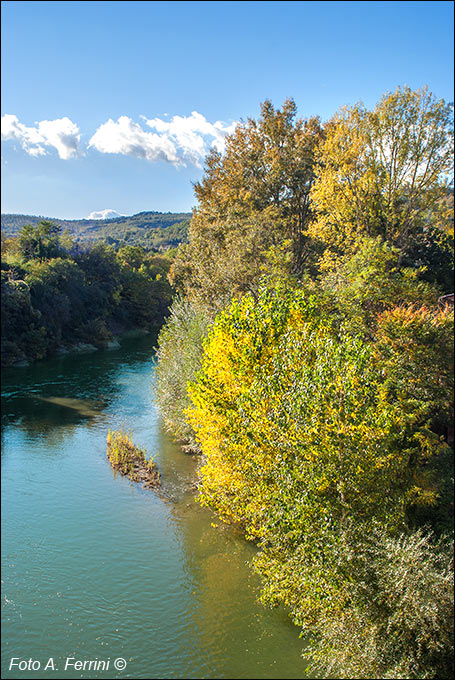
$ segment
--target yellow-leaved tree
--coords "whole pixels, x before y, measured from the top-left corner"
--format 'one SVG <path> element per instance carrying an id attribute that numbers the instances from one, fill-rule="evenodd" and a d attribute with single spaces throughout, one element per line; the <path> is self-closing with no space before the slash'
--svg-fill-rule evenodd
<path id="1" fill-rule="evenodd" d="M 309 233 L 329 246 L 324 257 L 324 263 L 328 268 L 336 254 L 354 250 L 359 236 L 380 236 L 399 248 L 404 253 L 420 229 L 426 226 L 444 228 L 450 219 L 447 203 L 447 192 L 453 177 L 453 106 L 434 96 L 427 88 L 413 92 L 408 86 L 384 95 L 373 110 L 369 111 L 361 104 L 341 109 L 326 126 L 325 138 L 318 148 L 314 183 L 311 190 L 311 199 L 316 216 L 309 228 Z"/>

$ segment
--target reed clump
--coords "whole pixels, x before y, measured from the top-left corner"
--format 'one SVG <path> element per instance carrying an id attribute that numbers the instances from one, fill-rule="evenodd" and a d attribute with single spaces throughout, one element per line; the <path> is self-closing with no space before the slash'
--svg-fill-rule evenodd
<path id="1" fill-rule="evenodd" d="M 137 446 L 133 442 L 131 433 L 126 432 L 122 429 L 115 431 L 109 430 L 107 437 L 107 456 L 114 470 L 118 471 L 130 479 L 135 482 L 142 483 L 144 487 L 160 487 L 160 474 L 153 457 L 147 458 L 146 451 Z"/>

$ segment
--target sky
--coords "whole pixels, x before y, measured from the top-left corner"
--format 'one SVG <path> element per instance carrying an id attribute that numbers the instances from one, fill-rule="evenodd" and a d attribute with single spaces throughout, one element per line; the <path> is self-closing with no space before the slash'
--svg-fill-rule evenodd
<path id="1" fill-rule="evenodd" d="M 259 117 L 261 102 L 268 99 L 279 108 L 288 97 L 295 100 L 300 118 L 318 114 L 324 122 L 342 106 L 361 101 L 371 109 L 386 91 L 405 85 L 415 89 L 427 86 L 436 96 L 453 102 L 453 3 L 448 1 L 338 2 L 229 2 L 39 1 L 2 1 L 2 108 L 2 212 L 72 219 L 83 218 L 109 210 L 128 215 L 149 210 L 177 212 L 190 211 L 195 204 L 193 184 L 202 178 L 205 156 L 212 145 L 222 151 L 225 137 L 239 121 Z"/>

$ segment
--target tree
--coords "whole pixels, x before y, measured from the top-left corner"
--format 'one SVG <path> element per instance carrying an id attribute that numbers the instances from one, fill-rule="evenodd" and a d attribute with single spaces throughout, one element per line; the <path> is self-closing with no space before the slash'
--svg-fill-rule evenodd
<path id="1" fill-rule="evenodd" d="M 358 238 L 355 253 L 349 252 L 338 258 L 334 267 L 319 278 L 319 294 L 325 295 L 327 307 L 333 319 L 338 319 L 339 323 L 349 324 L 356 332 L 364 332 L 370 339 L 374 334 L 377 324 L 378 315 L 386 310 L 390 310 L 398 306 L 414 304 L 420 307 L 425 304 L 432 306 L 436 305 L 439 295 L 438 288 L 421 279 L 422 270 L 415 267 L 398 266 L 398 249 L 383 241 L 380 237 L 374 238 L 362 236 Z"/>
<path id="2" fill-rule="evenodd" d="M 408 394 L 391 389 L 407 365 L 399 353 L 387 359 L 360 335 L 332 326 L 322 302 L 302 291 L 263 288 L 256 300 L 246 295 L 217 317 L 205 344 L 202 369 L 189 391 L 193 403 L 187 414 L 202 449 L 204 464 L 200 470 L 200 500 L 215 509 L 223 519 L 240 523 L 248 537 L 258 539 L 260 550 L 254 563 L 264 580 L 263 599 L 270 604 L 285 603 L 299 625 L 310 627 L 323 610 L 334 614 L 344 606 L 345 574 L 338 546 L 347 534 L 354 544 L 377 522 L 389 533 L 405 529 L 409 514 L 415 507 L 436 505 L 438 485 L 432 484 L 425 470 L 431 460 L 444 454 L 448 447 L 431 428 L 428 411 L 424 410 L 419 390 L 429 390 L 429 381 L 416 379 Z M 447 324 L 433 324 L 427 319 L 416 334 L 413 356 L 417 358 L 425 352 L 425 327 L 447 340 Z M 437 349 L 428 361 L 433 377 L 442 367 L 443 353 Z"/>
<path id="3" fill-rule="evenodd" d="M 412 244 L 415 230 L 426 225 L 438 225 L 453 170 L 453 107 L 436 98 L 426 89 L 414 91 L 406 87 L 384 95 L 373 111 L 369 111 L 361 104 L 343 109 L 327 124 L 325 138 L 319 147 L 317 155 L 316 179 L 311 191 L 311 197 L 316 217 L 309 230 L 311 235 L 322 240 L 335 253 L 354 249 L 359 235 L 380 236 L 403 251 Z M 325 261 L 330 261 L 329 252 Z"/>
<path id="4" fill-rule="evenodd" d="M 61 227 L 48 221 L 40 221 L 36 227 L 29 225 L 23 226 L 18 236 L 17 244 L 18 252 L 24 262 L 33 259 L 46 259 L 58 256 L 62 254 L 62 249 L 60 245 L 60 239 Z"/>
<path id="5" fill-rule="evenodd" d="M 194 431 L 185 418 L 185 413 L 191 404 L 187 389 L 189 381 L 194 381 L 201 368 L 201 363 L 203 352 L 202 343 L 207 334 L 211 319 L 204 310 L 197 308 L 186 300 L 176 297 L 170 311 L 170 315 L 159 334 L 157 356 L 157 381 L 156 398 L 166 429 L 178 439 L 185 442 L 186 450 L 199 451 L 200 447 L 194 436 Z"/>
<path id="6" fill-rule="evenodd" d="M 410 267 L 420 270 L 419 278 L 426 281 L 437 284 L 441 292 L 453 291 L 454 269 L 454 244 L 453 233 L 446 233 L 441 227 L 450 232 L 450 218 L 453 222 L 453 208 L 451 218 L 449 213 L 446 219 L 435 227 L 430 224 L 414 227 L 411 237 L 406 245 L 400 250 L 400 258 L 402 267 Z"/>
<path id="7" fill-rule="evenodd" d="M 205 230 L 195 228 L 190 245 L 182 247 L 172 268 L 172 280 L 177 289 L 184 289 L 191 300 L 216 310 L 232 297 L 249 292 L 255 295 L 263 275 L 289 277 L 292 264 L 291 243 L 289 239 L 284 239 L 277 210 L 270 208 L 244 217 L 230 215 L 224 218 L 211 222 L 209 235 Z"/>
<path id="8" fill-rule="evenodd" d="M 140 246 L 135 246 L 127 245 L 119 248 L 116 254 L 116 257 L 119 263 L 124 267 L 134 269 L 138 269 L 144 261 L 145 254 L 145 250 Z"/>
<path id="9" fill-rule="evenodd" d="M 205 174 L 201 182 L 194 185 L 198 203 L 191 222 L 188 246 L 181 250 L 172 269 L 173 282 L 180 284 L 182 291 L 195 297 L 203 295 L 213 268 L 225 270 L 231 263 L 230 288 L 223 290 L 225 294 L 248 287 L 253 279 L 249 273 L 245 284 L 245 269 L 234 267 L 233 253 L 237 253 L 236 264 L 244 257 L 258 263 L 266 258 L 256 252 L 261 246 L 266 250 L 277 243 L 286 245 L 292 258 L 292 271 L 298 274 L 302 272 L 310 252 L 305 231 L 311 215 L 309 195 L 313 179 L 313 156 L 315 147 L 322 134 L 318 118 L 296 119 L 296 106 L 292 100 L 287 100 L 281 110 L 274 108 L 269 100 L 262 105 L 259 121 L 251 119 L 238 125 L 234 133 L 226 137 L 226 149 L 223 155 L 213 149 L 206 160 Z M 254 251 L 252 241 L 259 235 Z"/>
<path id="10" fill-rule="evenodd" d="M 439 446 L 439 454 L 434 456 L 423 446 L 418 454 L 417 465 L 415 469 L 415 483 L 410 489 L 409 519 L 418 525 L 429 524 L 438 532 L 449 530 L 453 527 L 453 399 L 454 379 L 453 312 L 447 307 L 443 308 L 409 305 L 389 310 L 379 315 L 375 335 L 374 351 L 385 378 L 383 387 L 387 400 L 398 405 L 401 410 L 413 415 L 414 427 L 426 432 L 433 440 L 431 451 Z"/>
<path id="11" fill-rule="evenodd" d="M 391 537 L 380 527 L 376 526 L 358 542 L 340 546 L 346 570 L 352 574 L 347 586 L 346 605 L 336 618 L 324 612 L 311 631 L 311 641 L 302 655 L 311 662 L 309 670 L 313 677 L 362 678 L 451 678 L 453 671 L 453 541 L 435 541 L 432 534 L 421 530 Z"/>

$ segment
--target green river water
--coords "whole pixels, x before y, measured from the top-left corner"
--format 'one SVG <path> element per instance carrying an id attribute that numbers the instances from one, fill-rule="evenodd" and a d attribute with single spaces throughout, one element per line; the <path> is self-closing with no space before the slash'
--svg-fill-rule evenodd
<path id="1" fill-rule="evenodd" d="M 148 337 L 123 341 L 120 349 L 83 355 L 68 355 L 27 367 L 3 371 L 2 404 L 2 574 L 2 678 L 305 678 L 299 634 L 283 611 L 265 609 L 256 602 L 258 582 L 247 564 L 255 550 L 230 528 L 214 527 L 216 516 L 194 502 L 195 459 L 186 455 L 164 434 L 154 402 L 154 340 Z M 123 426 L 133 432 L 135 442 L 156 456 L 164 484 L 172 499 L 169 503 L 114 473 L 105 458 L 107 429 Z M 67 658 L 72 662 L 105 661 L 107 669 L 76 670 L 72 664 L 64 671 Z M 35 662 L 35 671 L 11 666 L 11 659 Z M 113 661 L 125 658 L 127 668 L 117 671 Z"/>

